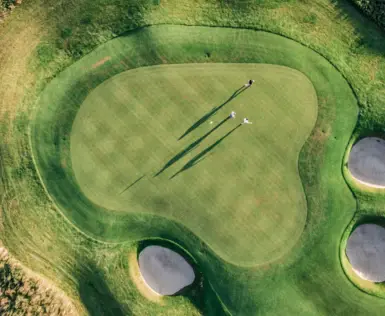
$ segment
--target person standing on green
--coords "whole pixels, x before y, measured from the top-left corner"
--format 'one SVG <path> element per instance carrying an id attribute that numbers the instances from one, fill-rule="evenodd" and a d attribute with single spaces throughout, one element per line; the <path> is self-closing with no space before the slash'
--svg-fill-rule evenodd
<path id="1" fill-rule="evenodd" d="M 248 82 L 248 83 L 245 84 L 245 87 L 249 87 L 253 84 L 255 80 L 250 79 Z"/>

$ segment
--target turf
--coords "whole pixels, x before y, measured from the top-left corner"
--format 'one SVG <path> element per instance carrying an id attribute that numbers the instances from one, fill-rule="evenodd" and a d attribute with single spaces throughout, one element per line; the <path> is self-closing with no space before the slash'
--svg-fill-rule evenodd
<path id="1" fill-rule="evenodd" d="M 86 234 L 105 241 L 124 241 L 155 237 L 167 238 L 183 246 L 195 259 L 216 294 L 204 296 L 206 309 L 217 296 L 223 305 L 223 310 L 242 315 L 262 314 L 275 315 L 299 313 L 312 314 L 338 314 L 342 312 L 374 313 L 382 304 L 356 290 L 344 275 L 338 256 L 340 237 L 355 211 L 354 201 L 345 183 L 340 170 L 345 148 L 355 124 L 357 112 L 356 101 L 349 86 L 339 72 L 323 58 L 311 50 L 290 40 L 271 34 L 246 30 L 219 29 L 199 27 L 159 26 L 144 29 L 109 42 L 64 71 L 47 86 L 39 101 L 39 107 L 31 135 L 35 159 L 46 189 L 68 219 Z M 85 198 L 75 180 L 70 159 L 70 135 L 72 126 L 79 108 L 91 91 L 101 83 L 117 74 L 129 69 L 163 63 L 177 64 L 192 62 L 203 62 L 262 63 L 283 65 L 299 71 L 309 78 L 316 90 L 318 102 L 318 116 L 316 126 L 301 152 L 299 159 L 299 169 L 307 200 L 308 211 L 304 233 L 289 254 L 277 261 L 247 269 L 239 269 L 224 262 L 200 240 L 179 224 L 148 213 L 130 214 L 120 211 L 108 211 Z M 108 282 L 114 285 L 116 293 L 121 293 L 120 278 L 109 268 Z M 302 303 L 286 305 L 288 301 Z M 117 265 L 110 260 L 109 267 Z M 98 262 L 102 267 L 108 263 Z M 108 56 L 109 60 L 101 64 Z"/>
<path id="2" fill-rule="evenodd" d="M 143 68 L 122 73 L 101 84 L 84 101 L 75 119 L 71 133 L 71 160 L 76 179 L 81 189 L 91 201 L 108 209 L 133 212 L 148 212 L 176 220 L 196 234 L 226 260 L 235 264 L 253 265 L 272 260 L 288 251 L 302 233 L 306 217 L 306 203 L 298 172 L 298 155 L 315 123 L 317 111 L 317 101 L 314 89 L 309 79 L 297 71 L 272 65 L 192 64 Z M 242 87 L 247 78 L 254 78 L 256 83 L 249 89 Z M 240 126 L 242 119 L 247 116 L 253 124 Z M 229 119 L 230 110 L 237 111 L 237 119 Z M 252 252 L 249 244 L 254 244 Z"/>
<path id="3" fill-rule="evenodd" d="M 12 252 L 29 267 L 49 277 L 66 290 L 80 308 L 82 303 L 91 315 L 109 314 L 160 315 L 192 315 L 198 312 L 191 302 L 205 315 L 222 315 L 223 311 L 209 304 L 217 297 L 204 286 L 204 300 L 174 297 L 161 306 L 149 302 L 138 293 L 128 274 L 127 253 L 134 249 L 129 245 L 135 239 L 158 235 L 177 241 L 193 252 L 205 275 L 220 295 L 220 300 L 236 315 L 381 315 L 384 307 L 383 300 L 369 296 L 353 287 L 342 271 L 338 256 L 341 235 L 353 214 L 357 214 L 349 228 L 364 215 L 384 214 L 385 200 L 380 192 L 368 191 L 353 185 L 357 204 L 347 189 L 341 175 L 341 155 L 357 119 L 355 109 L 342 100 L 350 100 L 350 94 L 346 92 L 344 83 L 314 60 L 306 62 L 294 47 L 282 51 L 283 42 L 277 43 L 275 51 L 261 53 L 262 47 L 257 50 L 261 57 L 248 53 L 249 59 L 243 56 L 244 43 L 256 44 L 244 33 L 237 42 L 239 49 L 225 51 L 226 57 L 206 54 L 215 50 L 218 42 L 214 39 L 196 36 L 194 41 L 183 38 L 185 46 L 176 48 L 172 55 L 166 43 L 160 50 L 157 37 L 161 32 L 139 37 L 135 41 L 126 39 L 114 48 L 94 58 L 86 70 L 111 55 L 112 59 L 97 68 L 99 77 L 79 82 L 74 76 L 72 89 L 78 101 L 105 78 L 132 67 L 161 63 L 165 50 L 173 63 L 218 61 L 275 63 L 298 69 L 307 74 L 317 88 L 320 110 L 316 127 L 301 154 L 299 166 L 308 204 L 308 215 L 303 236 L 291 255 L 275 263 L 241 271 L 219 260 L 186 230 L 156 217 L 136 216 L 129 224 L 120 219 L 129 244 L 107 245 L 92 241 L 68 224 L 65 218 L 75 222 L 77 211 L 89 209 L 94 213 L 99 209 L 78 197 L 80 203 L 70 204 L 77 192 L 68 181 L 60 187 L 61 179 L 50 173 L 50 192 L 57 198 L 67 217 L 62 216 L 41 188 L 31 159 L 27 134 L 29 114 L 42 103 L 36 101 L 41 89 L 76 58 L 123 32 L 140 26 L 160 23 L 240 27 L 260 29 L 288 36 L 321 53 L 335 65 L 352 86 L 361 109 L 355 136 L 384 128 L 384 35 L 344 0 L 284 1 L 250 1 L 244 2 L 208 0 L 187 1 L 179 0 L 155 1 L 110 1 L 108 5 L 98 0 L 70 1 L 34 0 L 26 2 L 15 10 L 0 27 L 0 65 L 1 136 L 1 239 Z M 42 133 L 41 141 L 53 138 L 57 147 L 46 147 L 71 167 L 65 155 L 59 154 L 69 129 L 57 123 L 65 124 L 64 114 L 70 117 L 76 114 L 76 106 L 68 99 L 58 105 L 63 115 Z M 104 235 L 98 223 L 84 223 L 84 230 Z M 121 57 L 126 66 L 112 60 L 120 50 L 132 58 Z M 48 166 L 58 170 L 60 177 L 65 177 L 54 158 Z M 235 37 L 223 35 L 222 40 L 229 44 Z M 75 89 L 81 83 L 87 83 L 89 88 Z M 181 37 L 187 37 L 192 33 L 179 31 Z M 124 47 L 124 42 L 131 46 L 129 55 Z M 117 231 L 107 237 L 116 238 L 121 232 Z M 299 59 L 289 58 L 291 50 Z M 75 72 L 83 74 L 85 69 L 79 67 Z M 226 45 L 218 45 L 218 50 L 226 50 Z M 180 50 L 185 59 L 175 57 Z M 177 41 L 174 33 L 169 31 L 173 41 Z M 61 83 L 67 92 L 69 87 Z"/>

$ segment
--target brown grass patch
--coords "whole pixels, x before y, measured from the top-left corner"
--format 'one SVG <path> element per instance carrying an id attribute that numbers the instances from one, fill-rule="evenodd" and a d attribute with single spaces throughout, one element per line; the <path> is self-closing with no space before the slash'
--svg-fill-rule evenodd
<path id="1" fill-rule="evenodd" d="M 162 300 L 162 296 L 161 296 L 157 294 L 148 287 L 144 281 L 141 275 L 138 263 L 135 252 L 133 252 L 129 254 L 129 270 L 130 276 L 133 282 L 136 286 L 141 295 L 153 302 L 163 304 Z"/>
<path id="2" fill-rule="evenodd" d="M 377 56 L 378 57 L 369 56 L 364 58 L 361 57 L 362 61 L 360 65 L 360 71 L 365 74 L 367 74 L 367 80 L 374 81 L 378 80 L 377 79 L 377 73 L 380 69 L 381 65 L 381 57 Z"/>
<path id="3" fill-rule="evenodd" d="M 28 69 L 28 62 L 36 47 L 42 34 L 40 29 L 33 21 L 29 20 L 25 22 L 19 20 L 15 21 L 7 20 L 11 23 L 6 23 L 0 27 L 0 76 L 1 80 L 0 91 L 0 120 L 4 118 L 6 112 L 11 122 L 17 112 L 24 109 L 18 108 L 25 94 L 26 89 L 31 88 L 34 84 L 34 75 Z"/>
<path id="4" fill-rule="evenodd" d="M 109 56 L 107 56 L 105 57 L 94 64 L 92 65 L 92 69 L 94 69 L 102 65 L 111 59 L 111 57 Z"/>
<path id="5" fill-rule="evenodd" d="M 330 131 L 328 130 L 322 129 L 319 127 L 317 127 L 314 131 L 312 135 L 312 139 L 317 142 L 324 143 L 326 140 L 330 135 Z"/>

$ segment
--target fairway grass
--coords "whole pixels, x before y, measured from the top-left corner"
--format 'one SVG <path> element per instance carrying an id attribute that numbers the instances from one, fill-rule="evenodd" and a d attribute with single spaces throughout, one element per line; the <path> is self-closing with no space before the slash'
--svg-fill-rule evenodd
<path id="1" fill-rule="evenodd" d="M 145 212 L 160 215 L 177 221 L 196 234 L 224 259 L 235 264 L 254 265 L 273 260 L 290 250 L 302 232 L 306 217 L 306 203 L 298 172 L 298 155 L 316 122 L 317 108 L 316 94 L 310 80 L 299 72 L 285 67 L 259 64 L 188 64 L 182 65 L 147 67 L 122 73 L 101 84 L 86 98 L 75 119 L 71 134 L 71 160 L 76 179 L 85 195 L 93 202 L 105 208 L 125 212 Z M 242 88 L 248 77 L 255 79 L 254 85 L 247 89 Z M 248 117 L 253 124 L 240 126 L 244 117 Z M 188 135 L 178 140 L 190 126 L 195 127 Z M 229 119 L 229 113 L 233 110 L 237 113 L 236 119 Z"/>

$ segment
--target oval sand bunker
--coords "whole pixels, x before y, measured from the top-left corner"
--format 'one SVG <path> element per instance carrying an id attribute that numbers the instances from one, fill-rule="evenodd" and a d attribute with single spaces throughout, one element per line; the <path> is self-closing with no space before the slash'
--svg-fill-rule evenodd
<path id="1" fill-rule="evenodd" d="M 353 146 L 349 156 L 348 167 L 354 178 L 367 185 L 375 187 L 385 188 L 385 140 L 375 137 L 368 137 L 359 141 Z"/>
<path id="2" fill-rule="evenodd" d="M 346 250 L 347 256 L 355 272 L 363 279 L 375 282 L 381 282 L 385 281 L 385 228 L 375 224 L 364 224 L 357 227 L 348 239 Z"/>
<path id="3" fill-rule="evenodd" d="M 161 295 L 171 295 L 175 294 L 187 286 L 193 283 L 195 276 L 193 269 L 185 259 L 177 253 L 167 248 L 156 246 L 147 246 L 139 255 L 139 267 L 143 278 L 147 284 L 152 290 Z"/>

